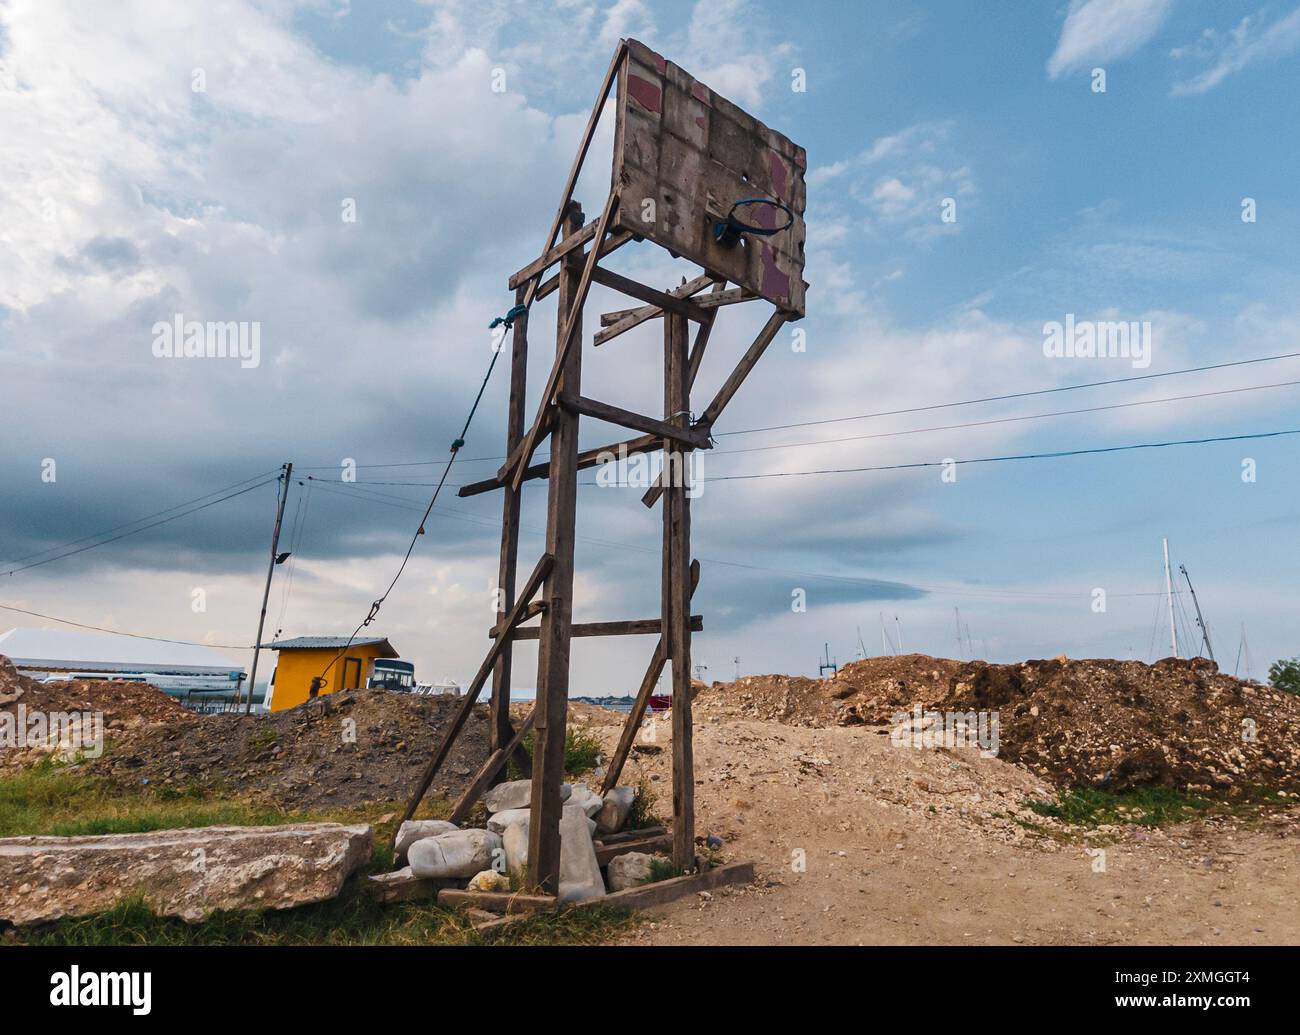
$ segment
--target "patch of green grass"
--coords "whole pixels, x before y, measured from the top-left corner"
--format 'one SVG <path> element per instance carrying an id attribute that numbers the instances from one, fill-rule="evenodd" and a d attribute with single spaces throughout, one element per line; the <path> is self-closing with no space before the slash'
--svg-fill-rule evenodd
<path id="1" fill-rule="evenodd" d="M 636 786 L 635 796 L 623 829 L 634 830 L 661 824 L 661 820 L 655 815 L 655 809 L 657 802 L 657 797 L 648 779 L 643 776 Z"/>
<path id="2" fill-rule="evenodd" d="M 1078 788 L 1059 793 L 1055 801 L 1028 800 L 1025 805 L 1039 814 L 1073 825 L 1093 827 L 1101 825 L 1129 824 L 1147 827 L 1158 827 L 1182 822 L 1204 815 L 1217 804 L 1210 799 L 1164 787 L 1148 787 L 1120 793 L 1088 788 Z"/>
<path id="3" fill-rule="evenodd" d="M 388 802 L 331 810 L 291 811 L 253 799 L 208 799 L 197 787 L 124 789 L 111 786 L 75 767 L 45 762 L 0 780 L 0 836 L 103 834 L 215 825 L 264 825 L 306 821 L 367 822 L 375 827 L 374 850 L 369 864 L 348 882 L 335 900 L 288 910 L 264 912 L 219 912 L 198 924 L 154 916 L 138 897 L 94 916 L 63 920 L 18 934 L 18 941 L 29 944 L 86 945 L 285 945 L 554 944 L 591 944 L 609 941 L 634 922 L 626 912 L 595 908 L 527 919 L 488 934 L 477 933 L 462 915 L 439 908 L 434 902 L 378 903 L 370 892 L 364 876 L 393 869 L 391 841 L 400 809 Z M 415 813 L 420 819 L 446 816 L 451 804 L 444 798 L 431 798 Z"/>
<path id="4" fill-rule="evenodd" d="M 566 731 L 564 775 L 575 777 L 589 772 L 598 766 L 602 753 L 601 744 L 596 736 L 583 727 L 571 727 Z M 507 765 L 507 776 L 511 781 L 531 778 L 531 773 L 524 773 L 513 758 Z M 535 739 L 534 732 L 530 730 L 525 736 L 523 744 L 531 756 L 535 747 Z"/>
<path id="5" fill-rule="evenodd" d="M 669 859 L 652 857 L 649 869 L 649 882 L 653 883 L 674 878 L 681 875 L 677 866 Z"/>
<path id="6" fill-rule="evenodd" d="M 63 920 L 19 934 L 19 941 L 33 945 L 152 945 L 175 946 L 210 945 L 323 945 L 362 946 L 366 945 L 589 944 L 608 942 L 634 923 L 627 911 L 593 908 L 525 919 L 486 935 L 475 931 L 464 915 L 443 909 L 430 902 L 380 904 L 355 877 L 333 901 L 287 910 L 263 912 L 220 912 L 197 924 L 154 916 L 140 899 L 122 903 L 112 910 L 86 918 Z"/>

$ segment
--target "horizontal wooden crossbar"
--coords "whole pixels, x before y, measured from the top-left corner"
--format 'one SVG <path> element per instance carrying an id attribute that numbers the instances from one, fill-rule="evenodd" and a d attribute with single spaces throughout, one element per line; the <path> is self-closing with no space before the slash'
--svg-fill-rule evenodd
<path id="1" fill-rule="evenodd" d="M 698 322 L 704 318 L 699 307 L 691 302 L 668 293 L 649 287 L 629 278 L 598 266 L 592 270 L 592 278 L 595 282 L 655 306 L 663 310 L 681 315 Z"/>
<path id="2" fill-rule="evenodd" d="M 640 239 L 630 232 L 623 231 L 607 237 L 600 251 L 600 258 L 604 258 L 631 241 Z M 559 274 L 557 273 L 542 283 L 538 289 L 536 295 L 537 299 L 543 299 L 555 291 L 559 284 Z M 584 257 L 589 253 L 584 252 Z"/>
<path id="3" fill-rule="evenodd" d="M 615 458 L 659 451 L 662 447 L 662 437 L 655 435 L 644 435 L 636 438 L 583 451 L 578 454 L 577 469 L 582 470 L 597 466 L 608 461 L 611 457 Z M 502 488 L 505 483 L 505 476 L 498 476 L 462 486 L 458 491 L 459 497 L 469 497 Z M 525 474 L 525 481 L 549 476 L 549 460 L 527 467 Z"/>
<path id="4" fill-rule="evenodd" d="M 651 619 L 585 623 L 574 623 L 571 628 L 573 637 L 615 636 L 620 635 L 656 635 L 661 633 L 661 619 Z M 516 641 L 537 639 L 540 631 L 539 627 L 515 627 L 513 637 Z M 691 631 L 697 632 L 703 631 L 703 615 L 691 615 Z"/>
<path id="5" fill-rule="evenodd" d="M 620 335 L 647 320 L 662 316 L 663 310 L 657 306 L 650 305 L 601 315 L 601 321 L 605 328 L 594 335 L 594 344 L 598 346 Z M 723 291 L 705 294 L 690 300 L 700 309 L 707 310 L 757 299 L 760 297 L 742 288 L 734 288 Z"/>
<path id="6" fill-rule="evenodd" d="M 515 290 L 523 283 L 533 278 L 561 260 L 569 252 L 586 244 L 594 236 L 598 223 L 598 219 L 590 222 L 580 230 L 566 238 L 552 248 L 544 255 L 533 261 L 510 277 L 508 283 L 510 290 Z"/>
<path id="7" fill-rule="evenodd" d="M 620 425 L 629 429 L 674 440 L 689 448 L 700 449 L 709 449 L 712 444 L 708 435 L 688 427 L 682 427 L 609 404 L 584 397 L 561 393 L 558 398 L 560 405 L 582 415 Z"/>

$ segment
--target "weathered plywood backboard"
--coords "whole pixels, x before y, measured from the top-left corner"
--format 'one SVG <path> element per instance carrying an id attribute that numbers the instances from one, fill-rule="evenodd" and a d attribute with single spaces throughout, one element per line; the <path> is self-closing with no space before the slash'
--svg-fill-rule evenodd
<path id="1" fill-rule="evenodd" d="M 615 228 L 632 231 L 752 292 L 797 317 L 804 316 L 805 174 L 806 152 L 638 41 L 628 40 L 629 51 L 618 78 L 613 183 L 620 196 Z M 777 198 L 795 215 L 789 228 L 769 237 L 745 235 L 730 248 L 715 240 L 714 228 L 738 200 L 757 197 Z M 786 222 L 787 214 L 770 206 L 750 206 L 735 213 L 743 221 L 771 228 Z"/>

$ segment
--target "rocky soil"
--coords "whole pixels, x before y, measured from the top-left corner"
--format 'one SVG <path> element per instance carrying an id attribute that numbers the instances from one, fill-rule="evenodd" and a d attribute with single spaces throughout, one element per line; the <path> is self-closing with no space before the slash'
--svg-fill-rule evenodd
<path id="1" fill-rule="evenodd" d="M 1222 674 L 1210 661 L 1168 659 L 1149 665 L 1138 662 L 1056 659 L 1002 665 L 905 655 L 854 662 L 826 681 L 777 676 L 749 677 L 731 684 L 715 684 L 699 696 L 696 709 L 703 715 L 771 719 L 791 725 L 814 726 L 890 725 L 915 706 L 941 712 L 997 712 L 999 719 L 999 758 L 1022 764 L 1061 787 L 1089 786 L 1120 790 L 1155 784 L 1193 792 L 1247 793 L 1255 786 L 1300 793 L 1300 698 Z"/>
<path id="2" fill-rule="evenodd" d="M 266 795 L 290 809 L 406 800 L 462 701 L 451 697 L 420 697 L 372 691 L 347 691 L 325 696 L 308 705 L 263 716 L 221 715 L 195 716 L 189 721 L 129 731 L 114 739 L 106 756 L 88 764 L 89 771 L 125 785 L 149 784 L 180 789 L 192 786 Z M 430 793 L 459 794 L 486 757 L 488 728 L 485 708 L 475 709 Z"/>

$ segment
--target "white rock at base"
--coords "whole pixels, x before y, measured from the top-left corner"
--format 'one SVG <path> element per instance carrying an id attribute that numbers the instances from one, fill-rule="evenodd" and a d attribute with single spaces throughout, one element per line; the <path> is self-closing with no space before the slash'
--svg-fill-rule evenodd
<path id="1" fill-rule="evenodd" d="M 609 891 L 613 892 L 645 884 L 651 881 L 653 864 L 657 861 L 668 862 L 667 856 L 636 852 L 630 852 L 611 859 L 607 867 L 607 880 Z"/>
<path id="2" fill-rule="evenodd" d="M 495 870 L 489 869 L 478 872 L 468 883 L 467 890 L 482 892 L 510 892 L 510 882 L 506 875 Z"/>
<path id="3" fill-rule="evenodd" d="M 625 786 L 616 786 L 605 794 L 602 805 L 596 816 L 598 831 L 603 834 L 612 834 L 621 829 L 626 821 L 636 797 L 636 789 Z"/>
<path id="4" fill-rule="evenodd" d="M 505 829 L 502 835 L 502 839 L 507 869 L 511 872 L 526 870 L 528 862 L 528 847 L 530 828 L 530 810 L 514 810 L 519 814 Z M 564 819 L 576 820 L 581 819 L 587 828 L 589 838 L 595 833 L 596 825 L 594 820 L 588 818 L 583 810 L 577 806 L 564 805 L 561 826 L 562 850 L 564 834 Z"/>
<path id="5" fill-rule="evenodd" d="M 416 841 L 408 851 L 409 864 L 416 877 L 426 878 L 471 877 L 483 870 L 492 867 L 495 852 L 503 847 L 501 835 L 480 828 L 456 831 Z"/>
<path id="6" fill-rule="evenodd" d="M 561 847 L 558 897 L 562 902 L 577 903 L 604 896 L 606 892 L 594 846 L 591 822 L 579 808 L 566 808 L 560 822 Z"/>
<path id="7" fill-rule="evenodd" d="M 566 807 L 575 806 L 581 807 L 588 817 L 593 817 L 601 810 L 603 803 L 601 797 L 595 793 L 584 783 L 577 783 L 572 786 L 572 792 L 566 803 Z"/>
<path id="8" fill-rule="evenodd" d="M 398 830 L 394 847 L 395 861 L 401 866 L 411 845 L 417 841 L 455 831 L 459 829 L 455 824 L 441 820 L 409 820 L 402 823 Z"/>
<path id="9" fill-rule="evenodd" d="M 531 780 L 517 780 L 499 784 L 485 792 L 481 799 L 487 811 L 491 814 L 510 809 L 528 808 L 531 803 Z M 572 790 L 569 784 L 561 784 L 561 801 L 567 801 Z"/>
<path id="10" fill-rule="evenodd" d="M 504 834 L 505 830 L 512 825 L 521 821 L 527 822 L 531 810 L 525 807 L 506 809 L 493 814 L 487 819 L 487 829 L 497 833 Z"/>
<path id="11" fill-rule="evenodd" d="M 502 836 L 507 868 L 511 872 L 526 871 L 528 859 L 529 821 L 526 817 L 508 826 Z"/>

